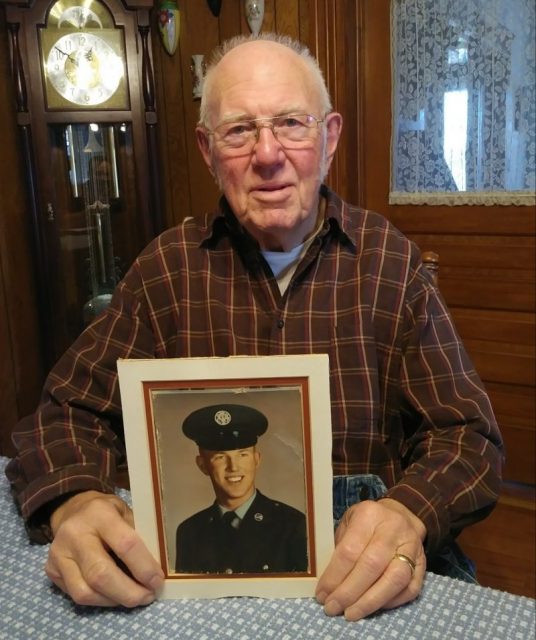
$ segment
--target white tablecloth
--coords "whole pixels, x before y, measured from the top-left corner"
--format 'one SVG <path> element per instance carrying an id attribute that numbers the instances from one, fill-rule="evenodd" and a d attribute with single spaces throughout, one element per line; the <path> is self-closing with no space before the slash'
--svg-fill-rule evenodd
<path id="1" fill-rule="evenodd" d="M 274 600 L 250 598 L 227 598 L 219 600 L 158 601 L 147 607 L 133 610 L 84 608 L 76 606 L 51 585 L 43 571 L 48 547 L 30 544 L 11 497 L 8 484 L 3 471 L 8 459 L 0 457 L 0 640 L 127 640 L 136 639 L 159 640 L 169 639 L 190 640 L 440 640 L 530 640 L 536 638 L 536 602 L 531 599 L 469 584 L 428 573 L 422 594 L 415 602 L 392 611 L 387 611 L 355 623 L 349 623 L 341 618 L 328 618 L 314 599 Z"/>

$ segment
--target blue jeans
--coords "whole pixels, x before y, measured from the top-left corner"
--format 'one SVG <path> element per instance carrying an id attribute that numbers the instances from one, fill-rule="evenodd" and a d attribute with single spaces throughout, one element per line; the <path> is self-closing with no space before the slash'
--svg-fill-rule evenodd
<path id="1" fill-rule="evenodd" d="M 334 527 L 338 525 L 345 511 L 352 505 L 365 500 L 377 500 L 385 494 L 387 489 L 382 480 L 374 474 L 362 474 L 346 476 L 334 476 L 333 481 L 333 511 Z M 471 583 L 477 583 L 476 576 L 476 568 L 473 562 L 465 556 L 458 545 L 453 540 L 433 556 L 427 559 L 427 570 Z"/>

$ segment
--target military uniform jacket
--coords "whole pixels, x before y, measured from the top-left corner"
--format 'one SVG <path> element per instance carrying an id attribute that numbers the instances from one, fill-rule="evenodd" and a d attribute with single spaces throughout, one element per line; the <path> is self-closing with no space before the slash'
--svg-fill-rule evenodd
<path id="1" fill-rule="evenodd" d="M 193 515 L 178 526 L 176 536 L 176 571 L 183 573 L 260 573 L 306 571 L 308 566 L 307 555 L 306 521 L 303 513 L 283 503 L 269 499 L 258 491 L 256 496 L 237 530 L 223 523 L 218 505 L 215 503 L 210 507 Z"/>

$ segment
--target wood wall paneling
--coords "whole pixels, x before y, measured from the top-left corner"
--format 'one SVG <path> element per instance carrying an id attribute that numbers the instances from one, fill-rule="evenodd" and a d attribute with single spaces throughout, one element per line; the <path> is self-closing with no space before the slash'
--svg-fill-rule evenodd
<path id="1" fill-rule="evenodd" d="M 506 463 L 503 477 L 512 482 L 524 483 L 528 486 L 534 486 L 534 461 L 536 449 L 536 433 L 534 428 L 536 411 L 536 396 L 532 386 L 492 382 L 486 382 L 486 387 L 506 444 Z"/>
<path id="2" fill-rule="evenodd" d="M 522 311 L 520 312 L 492 309 L 453 308 L 452 313 L 458 331 L 463 334 L 466 339 L 477 339 L 510 343 L 514 342 L 523 345 L 531 346 L 534 341 L 534 334 L 536 330 L 536 324 L 534 314 Z"/>
<path id="3" fill-rule="evenodd" d="M 536 537 L 535 518 L 534 508 L 512 504 L 500 503 L 486 520 L 465 530 L 461 537 L 463 548 L 468 555 L 477 561 L 479 581 L 486 586 L 532 597 L 536 595 L 534 541 Z M 534 495 L 531 503 L 534 505 Z"/>
<path id="4" fill-rule="evenodd" d="M 358 142 L 361 123 L 360 95 L 357 88 L 361 75 L 359 48 L 360 42 L 356 37 L 357 16 L 360 10 L 359 3 L 346 0 L 334 3 L 328 0 L 313 0 L 310 6 L 310 36 L 306 42 L 319 61 L 336 111 L 340 112 L 343 117 L 343 133 L 326 182 L 348 201 L 358 204 L 362 202 L 361 184 L 358 178 L 361 160 L 361 148 Z"/>

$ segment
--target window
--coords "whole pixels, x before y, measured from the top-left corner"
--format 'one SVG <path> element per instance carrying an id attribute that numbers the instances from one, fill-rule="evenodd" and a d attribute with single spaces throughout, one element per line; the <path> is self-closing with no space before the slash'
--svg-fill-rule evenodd
<path id="1" fill-rule="evenodd" d="M 535 78 L 535 0 L 392 0 L 393 120 L 390 204 L 534 204 L 536 183 Z"/>

